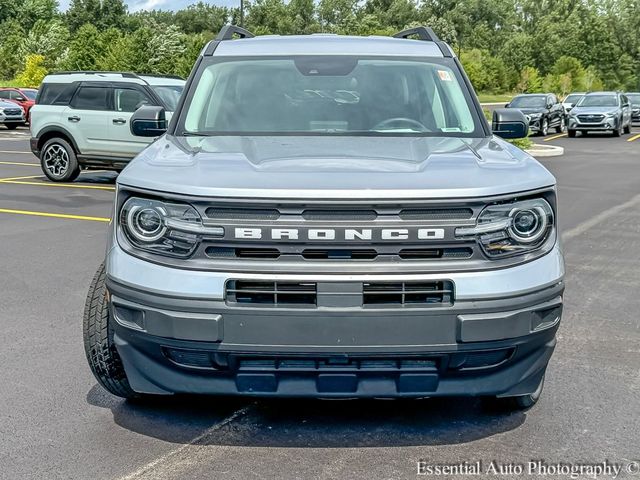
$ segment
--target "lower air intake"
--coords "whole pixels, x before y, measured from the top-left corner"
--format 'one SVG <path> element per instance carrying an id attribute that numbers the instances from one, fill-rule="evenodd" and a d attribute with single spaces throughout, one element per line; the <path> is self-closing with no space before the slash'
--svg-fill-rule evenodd
<path id="1" fill-rule="evenodd" d="M 449 305 L 453 304 L 453 284 L 449 281 L 431 281 L 427 282 L 387 282 L 363 283 L 363 305 L 387 305 L 391 304 L 404 305 L 436 304 Z"/>

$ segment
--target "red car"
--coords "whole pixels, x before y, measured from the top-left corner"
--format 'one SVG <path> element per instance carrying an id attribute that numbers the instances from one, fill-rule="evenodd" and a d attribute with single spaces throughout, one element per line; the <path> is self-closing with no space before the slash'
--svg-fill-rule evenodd
<path id="1" fill-rule="evenodd" d="M 30 109 L 35 103 L 35 101 L 38 91 L 37 89 L 27 88 L 5 87 L 0 87 L 0 99 L 8 100 L 18 104 L 25 109 L 25 117 L 28 123 L 29 122 L 30 116 Z"/>

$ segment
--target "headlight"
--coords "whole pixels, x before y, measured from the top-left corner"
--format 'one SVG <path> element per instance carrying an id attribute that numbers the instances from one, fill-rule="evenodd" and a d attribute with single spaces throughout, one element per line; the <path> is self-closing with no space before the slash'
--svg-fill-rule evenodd
<path id="1" fill-rule="evenodd" d="M 531 119 L 536 119 L 540 118 L 542 114 L 540 113 L 533 113 L 529 114 L 529 116 Z"/>
<path id="2" fill-rule="evenodd" d="M 4 108 L 2 107 L 0 107 L 0 114 L 4 113 Z"/>
<path id="3" fill-rule="evenodd" d="M 486 207 L 478 217 L 476 226 L 457 228 L 455 233 L 457 237 L 476 239 L 489 257 L 503 257 L 511 255 L 527 253 L 540 247 L 553 235 L 555 235 L 553 210 L 547 201 L 541 198 L 505 204 L 491 205 Z"/>
<path id="4" fill-rule="evenodd" d="M 203 237 L 222 237 L 225 230 L 221 227 L 204 226 L 199 213 L 191 205 L 172 202 L 133 197 L 125 202 L 121 210 L 119 224 L 129 243 L 136 248 L 154 253 L 170 256 L 185 257 L 191 255 Z"/>

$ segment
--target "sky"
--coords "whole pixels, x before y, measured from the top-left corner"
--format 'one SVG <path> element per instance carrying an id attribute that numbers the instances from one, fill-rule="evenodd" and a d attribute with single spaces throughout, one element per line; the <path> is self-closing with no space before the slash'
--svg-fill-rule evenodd
<path id="1" fill-rule="evenodd" d="M 123 0 L 127 5 L 130 12 L 133 12 L 141 10 L 151 10 L 155 9 L 170 10 L 179 10 L 187 7 L 188 5 L 197 3 L 197 0 Z M 209 0 L 205 2 L 222 6 L 235 6 L 239 4 L 239 0 Z M 61 10 L 65 10 L 69 7 L 70 0 L 59 0 L 60 8 Z"/>

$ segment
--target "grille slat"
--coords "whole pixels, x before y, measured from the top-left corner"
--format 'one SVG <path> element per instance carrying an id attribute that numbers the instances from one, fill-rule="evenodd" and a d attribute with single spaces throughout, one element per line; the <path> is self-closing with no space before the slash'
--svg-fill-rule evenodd
<path id="1" fill-rule="evenodd" d="M 453 301 L 453 286 L 452 282 L 446 281 L 435 281 L 431 282 L 397 282 L 363 283 L 363 305 L 379 305 L 390 304 L 401 305 L 438 304 L 451 305 Z"/>
<path id="2" fill-rule="evenodd" d="M 279 306 L 280 305 L 317 306 L 317 284 L 312 282 L 262 282 L 242 281 L 238 280 L 228 282 L 226 292 L 228 301 L 239 304 L 255 304 Z"/>

